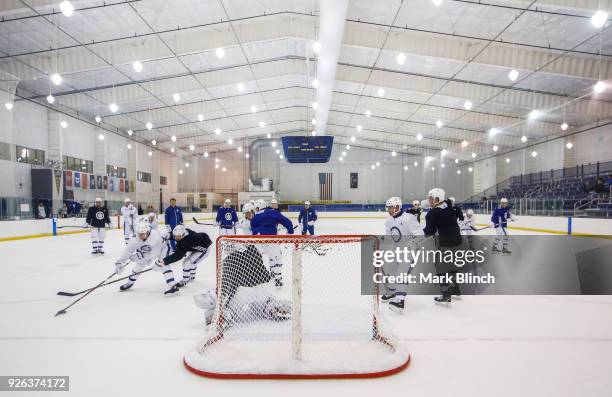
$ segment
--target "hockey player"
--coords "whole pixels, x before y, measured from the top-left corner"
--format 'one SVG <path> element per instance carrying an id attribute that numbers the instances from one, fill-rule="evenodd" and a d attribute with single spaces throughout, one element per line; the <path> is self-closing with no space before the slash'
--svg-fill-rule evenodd
<path id="1" fill-rule="evenodd" d="M 124 206 L 122 206 L 120 211 L 123 218 L 123 222 L 124 236 L 125 244 L 127 244 L 131 238 L 135 236 L 135 232 L 134 227 L 137 220 L 137 210 L 132 204 L 130 199 L 126 198 L 124 201 Z"/>
<path id="2" fill-rule="evenodd" d="M 287 229 L 288 234 L 294 234 L 293 226 L 290 220 L 279 212 L 270 208 L 265 208 L 255 214 L 251 221 L 251 227 L 253 235 L 277 235 L 277 227 L 280 224 Z M 283 286 L 282 277 L 282 255 L 280 247 L 270 244 L 266 251 L 269 261 L 271 274 L 275 281 L 275 286 L 280 289 Z"/>
<path id="3" fill-rule="evenodd" d="M 223 329 L 227 329 L 237 322 L 242 322 L 263 320 L 282 321 L 290 319 L 291 315 L 291 306 L 290 302 L 276 299 L 270 292 L 268 283 L 271 279 L 271 275 L 263 263 L 263 256 L 254 245 L 248 245 L 232 252 L 223 258 L 222 263 L 223 271 L 219 285 L 219 290 L 212 290 L 200 295 L 193 296 L 197 306 L 205 310 L 205 320 L 207 325 L 211 324 L 216 305 L 220 304 L 223 309 Z"/>
<path id="4" fill-rule="evenodd" d="M 413 200 L 412 205 L 413 206 L 406 211 L 406 212 L 411 214 L 415 216 L 416 217 L 418 222 L 420 223 L 420 219 L 422 211 L 421 205 L 419 201 L 417 200 Z"/>
<path id="5" fill-rule="evenodd" d="M 385 222 L 385 235 L 391 236 L 395 244 L 407 245 L 414 249 L 414 236 L 423 236 L 424 233 L 415 215 L 402 211 L 402 202 L 400 197 L 390 197 L 385 204 L 386 209 L 390 216 Z M 393 284 L 387 286 L 388 292 L 382 296 L 382 302 L 389 302 L 389 308 L 394 311 L 401 313 L 404 308 L 404 302 L 406 294 L 406 284 Z M 400 269 L 400 264 L 394 263 L 390 265 L 390 273 L 397 276 L 401 272 L 410 273 L 411 269 Z"/>
<path id="6" fill-rule="evenodd" d="M 433 236 L 437 235 L 437 247 L 441 252 L 452 251 L 462 244 L 460 232 L 457 222 L 456 213 L 450 208 L 445 200 L 445 191 L 439 188 L 434 188 L 429 191 L 428 196 L 429 205 L 430 209 L 425 217 L 426 223 L 424 230 L 425 236 Z M 440 282 L 441 297 L 434 297 L 435 302 L 441 304 L 449 304 L 451 301 L 451 295 L 460 295 L 460 289 L 457 283 Z M 436 262 L 435 267 L 438 276 L 443 276 L 446 280 L 451 279 L 455 280 L 457 269 L 453 264 L 449 264 L 442 262 Z"/>
<path id="7" fill-rule="evenodd" d="M 275 210 L 279 211 L 278 206 L 278 201 L 276 199 L 272 199 L 270 202 L 270 208 L 275 209 Z"/>
<path id="8" fill-rule="evenodd" d="M 223 202 L 223 206 L 218 209 L 216 219 L 217 226 L 219 227 L 219 235 L 232 235 L 236 233 L 235 226 L 236 222 L 238 222 L 238 218 L 235 210 L 231 206 L 231 202 L 228 198 Z"/>
<path id="9" fill-rule="evenodd" d="M 511 214 L 509 204 L 507 198 L 501 198 L 499 207 L 494 210 L 491 219 L 496 232 L 496 237 L 493 244 L 492 251 L 495 252 L 500 252 L 499 245 L 503 245 L 501 252 L 509 254 L 512 252 L 508 250 L 508 241 L 509 239 L 507 229 L 507 224 L 508 220 L 515 221 L 518 219 Z"/>
<path id="10" fill-rule="evenodd" d="M 147 265 L 151 264 L 155 261 L 159 261 L 165 256 L 166 250 L 166 244 L 162 235 L 155 229 L 151 229 L 150 223 L 145 219 L 140 219 L 134 227 L 137 237 L 130 240 L 124 250 L 122 254 L 115 262 L 116 274 L 119 275 L 130 261 L 135 262 L 132 272 L 126 283 L 120 286 L 120 291 L 125 291 L 131 288 L 134 284 L 139 276 L 137 273 L 141 272 Z M 153 270 L 160 271 L 163 275 L 168 288 L 164 293 L 166 295 L 172 295 L 178 293 L 178 288 L 175 282 L 173 272 L 168 264 L 160 266 L 153 266 Z"/>
<path id="11" fill-rule="evenodd" d="M 255 201 L 254 202 L 253 204 L 255 208 L 255 213 L 260 213 L 258 212 L 262 211 L 268 207 L 268 206 L 265 200 L 263 199 L 259 199 Z"/>
<path id="12" fill-rule="evenodd" d="M 241 230 L 244 235 L 252 235 L 251 224 L 250 224 L 251 220 L 255 214 L 255 206 L 250 203 L 244 203 L 242 210 L 243 215 L 243 219 L 236 224 L 237 230 Z"/>
<path id="13" fill-rule="evenodd" d="M 183 287 L 195 279 L 196 272 L 198 264 L 208 256 L 208 248 L 213 244 L 207 233 L 197 233 L 192 230 L 186 228 L 182 225 L 177 225 L 172 232 L 177 243 L 175 251 L 171 255 L 167 256 L 162 260 L 158 260 L 155 265 L 162 268 L 184 258 L 182 265 L 183 273 L 182 280 L 177 283 L 177 287 Z"/>
<path id="14" fill-rule="evenodd" d="M 183 224 L 183 217 L 182 212 L 180 208 L 176 206 L 176 199 L 171 197 L 170 202 L 170 206 L 166 208 L 165 213 L 165 224 L 170 226 L 172 231 L 178 224 Z M 171 238 L 170 242 L 174 251 L 176 248 L 176 242 L 171 234 L 170 238 Z"/>
<path id="15" fill-rule="evenodd" d="M 96 198 L 94 206 L 89 208 L 86 217 L 86 222 L 90 229 L 92 244 L 92 254 L 104 254 L 104 250 L 103 250 L 106 228 L 111 223 L 107 208 L 102 206 L 102 198 Z"/>
<path id="16" fill-rule="evenodd" d="M 157 217 L 155 213 L 152 212 L 148 214 L 146 219 L 150 225 L 152 230 L 157 230 L 159 223 L 158 225 Z"/>
<path id="17" fill-rule="evenodd" d="M 314 225 L 317 218 L 317 214 L 315 209 L 310 207 L 310 202 L 305 200 L 304 204 L 304 208 L 300 212 L 298 218 L 298 222 L 301 226 L 302 231 L 302 235 L 306 235 L 308 231 L 309 235 L 314 235 Z"/>
<path id="18" fill-rule="evenodd" d="M 458 222 L 462 222 L 464 220 L 464 216 L 462 211 L 461 208 L 455 205 L 455 198 L 451 196 L 452 197 L 449 197 L 447 201 L 447 205 L 452 209 L 456 216 Z"/>
<path id="19" fill-rule="evenodd" d="M 470 236 L 474 234 L 474 232 L 478 230 L 475 226 L 474 221 L 474 213 L 473 209 L 468 209 L 465 216 L 464 220 L 459 222 L 461 234 L 463 235 Z"/>

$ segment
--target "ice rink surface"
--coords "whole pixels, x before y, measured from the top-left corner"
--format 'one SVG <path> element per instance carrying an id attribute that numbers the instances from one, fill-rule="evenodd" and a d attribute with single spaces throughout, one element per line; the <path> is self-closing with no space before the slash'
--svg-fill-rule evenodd
<path id="1" fill-rule="evenodd" d="M 203 311 L 195 307 L 192 296 L 213 286 L 214 258 L 212 254 L 199 267 L 197 280 L 181 291 L 181 296 L 167 298 L 162 295 L 165 285 L 161 275 L 151 272 L 143 274 L 131 291 L 119 293 L 117 283 L 94 292 L 63 316 L 55 318 L 54 314 L 74 299 L 55 295 L 59 290 L 76 291 L 95 285 L 113 272 L 115 259 L 124 247 L 122 232 L 114 229 L 107 234 L 104 257 L 91 257 L 88 233 L 0 243 L 0 322 L 0 375 L 70 375 L 70 395 L 81 396 L 137 395 L 156 396 L 253 396 L 289 393 L 293 396 L 335 395 L 345 392 L 353 396 L 391 394 L 415 396 L 605 396 L 612 390 L 612 297 L 596 296 L 466 296 L 448 308 L 435 306 L 430 296 L 407 297 L 405 315 L 392 314 L 385 306 L 381 308 L 394 333 L 411 352 L 411 363 L 407 370 L 393 377 L 361 380 L 291 381 L 253 381 L 212 380 L 193 375 L 182 366 L 183 355 L 204 336 Z M 383 219 L 321 219 L 316 226 L 318 234 L 382 233 Z M 213 228 L 189 224 L 193 230 L 211 232 Z M 180 263 L 173 266 L 177 276 Z"/>

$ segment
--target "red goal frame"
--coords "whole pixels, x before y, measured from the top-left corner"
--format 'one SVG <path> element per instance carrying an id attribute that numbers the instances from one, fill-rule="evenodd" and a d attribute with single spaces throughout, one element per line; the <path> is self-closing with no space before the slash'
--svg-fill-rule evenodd
<path id="1" fill-rule="evenodd" d="M 400 365 L 390 369 L 376 372 L 352 373 L 295 374 L 275 373 L 220 373 L 200 370 L 189 365 L 185 357 L 183 361 L 184 366 L 191 372 L 197 375 L 211 378 L 224 379 L 340 379 L 373 378 L 389 376 L 398 373 L 407 368 L 412 358 L 408 355 L 407 359 Z M 251 241 L 256 240 L 265 243 L 271 243 L 275 241 L 282 241 L 289 244 L 293 243 L 297 247 L 305 242 L 315 242 L 319 240 L 324 240 L 325 244 L 340 244 L 350 242 L 361 242 L 366 239 L 372 239 L 377 250 L 380 245 L 377 237 L 372 235 L 258 235 L 221 235 L 216 240 L 216 284 L 219 288 L 221 281 L 221 240 L 243 241 L 247 244 Z M 372 340 L 381 343 L 392 351 L 396 348 L 390 340 L 378 333 L 379 292 L 379 286 L 375 284 L 375 292 L 373 296 L 372 331 Z M 203 348 L 206 348 L 223 340 L 222 324 L 224 316 L 220 315 L 217 322 L 217 334 L 207 340 Z M 217 288 L 217 293 L 220 294 L 221 289 Z M 376 272 L 382 272 L 377 267 Z"/>

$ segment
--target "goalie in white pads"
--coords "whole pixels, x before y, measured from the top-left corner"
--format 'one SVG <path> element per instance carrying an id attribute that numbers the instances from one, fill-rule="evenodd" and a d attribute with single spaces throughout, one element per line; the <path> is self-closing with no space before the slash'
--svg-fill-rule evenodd
<path id="1" fill-rule="evenodd" d="M 135 236 L 135 232 L 134 228 L 137 220 L 137 210 L 132 204 L 130 199 L 126 198 L 124 202 L 124 206 L 122 206 L 120 211 L 123 218 L 123 222 L 124 238 L 126 245 L 131 238 Z"/>
<path id="2" fill-rule="evenodd" d="M 149 222 L 145 219 L 139 221 L 135 226 L 136 238 L 131 239 L 125 247 L 123 253 L 115 262 L 116 275 L 121 274 L 129 262 L 135 262 L 132 272 L 126 283 L 120 286 L 120 291 L 125 291 L 131 288 L 137 280 L 138 274 L 148 265 L 163 258 L 166 252 L 166 244 L 162 235 L 156 230 L 151 228 Z M 173 272 L 169 266 L 165 265 L 163 266 L 153 266 L 153 270 L 160 271 L 163 275 L 168 288 L 164 293 L 166 295 L 171 295 L 178 292 L 174 277 Z"/>
<path id="3" fill-rule="evenodd" d="M 254 245 L 248 245 L 228 253 L 222 260 L 222 266 L 223 270 L 218 288 L 209 291 L 203 294 L 194 296 L 194 300 L 197 306 L 205 310 L 205 321 L 208 326 L 212 321 L 216 305 L 220 304 L 223 309 L 223 328 L 226 329 L 237 323 L 261 320 L 281 321 L 291 319 L 291 302 L 277 299 L 271 295 L 269 283 L 271 275 L 264 264 L 262 255 Z"/>
<path id="4" fill-rule="evenodd" d="M 424 234 L 416 216 L 411 213 L 402 211 L 402 200 L 398 197 L 391 197 L 386 202 L 385 206 L 390 216 L 385 222 L 385 235 L 390 236 L 396 245 L 403 245 L 408 246 L 411 250 L 415 248 L 417 241 L 415 236 L 423 236 Z M 399 312 L 403 312 L 407 285 L 405 284 L 391 284 L 386 286 L 387 292 L 381 298 L 383 302 L 389 302 L 389 308 L 394 311 Z M 401 273 L 410 273 L 412 269 L 411 264 L 405 263 L 393 263 L 389 265 L 389 273 L 392 275 L 398 275 Z"/>

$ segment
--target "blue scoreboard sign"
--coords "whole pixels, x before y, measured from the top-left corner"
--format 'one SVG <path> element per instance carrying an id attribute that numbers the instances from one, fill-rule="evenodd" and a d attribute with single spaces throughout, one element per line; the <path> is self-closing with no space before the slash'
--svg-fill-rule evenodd
<path id="1" fill-rule="evenodd" d="M 331 156 L 333 141 L 333 136 L 316 136 L 312 137 L 306 136 L 287 136 L 282 138 L 284 154 L 289 163 L 323 163 L 328 162 Z"/>

